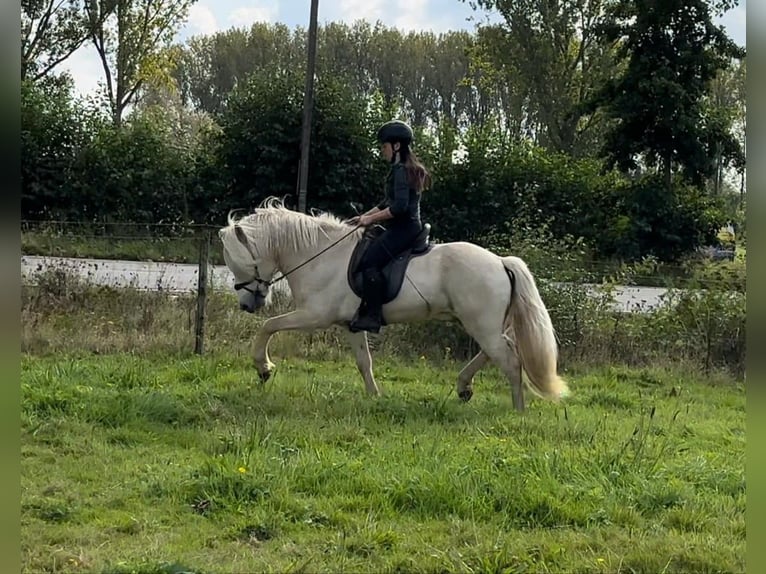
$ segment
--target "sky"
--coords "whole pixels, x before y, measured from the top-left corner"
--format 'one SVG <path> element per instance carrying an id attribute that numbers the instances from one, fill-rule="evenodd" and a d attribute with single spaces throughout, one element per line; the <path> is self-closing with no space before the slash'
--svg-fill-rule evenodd
<path id="1" fill-rule="evenodd" d="M 373 23 L 379 20 L 384 25 L 405 30 L 430 30 L 436 33 L 458 29 L 472 30 L 479 21 L 497 22 L 501 20 L 497 14 L 481 9 L 474 11 L 467 0 L 319 0 L 318 15 L 319 24 L 342 21 L 351 24 L 356 20 L 365 19 Z M 193 35 L 208 34 L 234 27 L 249 27 L 257 21 L 280 22 L 291 28 L 298 26 L 308 27 L 311 0 L 199 0 L 191 7 L 186 23 L 178 30 L 177 41 L 183 41 Z M 86 44 L 71 56 L 60 68 L 71 71 L 78 92 L 84 95 L 94 92 L 104 73 L 94 48 Z M 741 0 L 740 5 L 726 13 L 720 21 L 737 44 L 746 46 L 746 0 Z"/>

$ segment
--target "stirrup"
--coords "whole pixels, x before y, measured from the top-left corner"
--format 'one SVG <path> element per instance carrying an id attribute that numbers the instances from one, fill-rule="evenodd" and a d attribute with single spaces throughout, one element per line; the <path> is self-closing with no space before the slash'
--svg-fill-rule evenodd
<path id="1" fill-rule="evenodd" d="M 379 312 L 374 318 L 369 312 L 362 314 L 357 310 L 357 312 L 350 322 L 348 328 L 353 334 L 362 331 L 366 331 L 374 333 L 379 333 L 383 323 L 382 316 Z"/>

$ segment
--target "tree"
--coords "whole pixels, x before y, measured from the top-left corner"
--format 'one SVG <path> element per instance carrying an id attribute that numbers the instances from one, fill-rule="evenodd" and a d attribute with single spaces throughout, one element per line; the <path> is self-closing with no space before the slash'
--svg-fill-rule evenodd
<path id="1" fill-rule="evenodd" d="M 737 141 L 720 121 L 716 121 L 704 103 L 709 86 L 720 70 L 728 68 L 733 58 L 744 58 L 744 50 L 733 43 L 722 28 L 713 25 L 711 13 L 713 7 L 707 0 L 619 0 L 609 9 L 610 19 L 602 31 L 604 42 L 617 44 L 628 60 L 626 69 L 607 84 L 594 100 L 603 108 L 614 122 L 608 132 L 602 155 L 606 159 L 608 168 L 616 166 L 625 172 L 638 169 L 641 157 L 649 167 L 657 167 L 662 174 L 666 190 L 670 192 L 674 167 L 681 166 L 686 177 L 695 184 L 700 184 L 715 172 L 715 149 L 732 159 L 742 151 Z"/>
<path id="2" fill-rule="evenodd" d="M 304 75 L 300 73 L 262 70 L 253 74 L 233 90 L 220 117 L 221 130 L 219 164 L 227 181 L 228 197 L 223 198 L 227 208 L 250 208 L 270 195 L 295 197 L 300 151 Z M 345 82 L 319 75 L 316 83 L 309 157 L 308 204 L 315 208 L 348 211 L 348 202 L 352 199 L 369 205 L 380 200 L 381 181 L 371 176 L 373 169 L 374 130 L 367 122 L 367 101 L 355 95 Z"/>
<path id="3" fill-rule="evenodd" d="M 743 172 L 745 160 L 744 154 L 745 104 L 744 82 L 745 76 L 744 60 L 737 65 L 730 68 L 720 70 L 711 83 L 704 112 L 717 126 L 716 132 L 731 133 L 735 139 L 714 139 L 711 143 L 714 166 L 714 173 L 712 179 L 712 193 L 717 196 L 723 193 L 725 176 L 729 168 L 734 167 L 738 172 Z M 740 149 L 733 145 L 735 141 L 740 145 Z"/>
<path id="4" fill-rule="evenodd" d="M 280 23 L 273 24 L 256 22 L 249 29 L 233 28 L 210 35 L 192 37 L 184 46 L 179 47 L 180 54 L 172 72 L 184 103 L 213 114 L 221 113 L 229 92 L 240 82 L 245 81 L 250 74 L 259 70 L 294 70 L 305 61 L 306 38 L 299 32 L 292 33 L 288 27 Z"/>
<path id="5" fill-rule="evenodd" d="M 598 44 L 597 26 L 604 21 L 606 0 L 477 0 L 472 6 L 497 9 L 506 21 L 502 25 L 480 27 L 475 55 L 484 68 L 494 68 L 500 87 L 501 105 L 506 115 L 516 114 L 506 119 L 509 130 L 517 132 L 521 129 L 529 133 L 536 143 L 552 150 L 579 155 L 588 155 L 589 149 L 582 142 L 589 142 L 601 119 L 598 114 L 588 113 L 584 105 L 613 70 L 616 64 L 615 54 Z"/>
<path id="6" fill-rule="evenodd" d="M 189 7 L 197 0 L 85 0 L 90 38 L 99 55 L 105 75 L 106 90 L 114 124 L 117 128 L 122 122 L 124 111 L 134 100 L 145 83 L 155 81 L 166 81 L 170 76 L 170 67 L 173 51 L 165 49 L 169 44 L 178 26 L 186 19 Z"/>
<path id="7" fill-rule="evenodd" d="M 88 40 L 89 35 L 87 23 L 80 0 L 21 0 L 21 79 L 39 80 L 45 77 L 57 66 L 63 62 Z"/>

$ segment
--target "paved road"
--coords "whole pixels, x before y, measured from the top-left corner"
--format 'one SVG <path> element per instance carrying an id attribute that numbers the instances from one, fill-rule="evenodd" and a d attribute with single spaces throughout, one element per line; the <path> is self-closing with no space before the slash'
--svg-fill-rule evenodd
<path id="1" fill-rule="evenodd" d="M 198 276 L 198 265 L 169 263 L 114 260 L 81 259 L 54 257 L 21 256 L 21 275 L 27 281 L 33 281 L 35 274 L 46 269 L 55 268 L 65 269 L 78 274 L 93 284 L 121 287 L 131 287 L 147 290 L 163 290 L 171 292 L 193 292 L 197 290 Z M 626 311 L 635 311 L 637 307 L 648 310 L 658 305 L 667 289 L 652 287 L 618 287 L 615 292 L 616 306 Z M 210 266 L 209 273 L 213 289 L 232 289 L 233 276 L 226 266 Z M 285 281 L 275 284 L 275 290 L 290 291 Z M 598 286 L 593 285 L 591 289 L 595 296 L 598 292 Z"/>
<path id="2" fill-rule="evenodd" d="M 196 292 L 198 281 L 198 265 L 186 264 L 116 260 L 88 259 L 38 256 L 21 256 L 22 277 L 32 278 L 31 276 L 46 269 L 64 269 L 77 274 L 94 284 L 118 287 L 131 287 L 147 290 L 163 290 L 173 292 Z M 232 286 L 233 276 L 226 266 L 210 266 L 209 275 L 213 288 L 218 289 Z"/>

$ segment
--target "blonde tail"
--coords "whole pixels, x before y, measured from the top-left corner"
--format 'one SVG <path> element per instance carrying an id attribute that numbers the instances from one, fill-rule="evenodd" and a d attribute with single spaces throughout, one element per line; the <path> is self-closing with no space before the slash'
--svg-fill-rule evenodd
<path id="1" fill-rule="evenodd" d="M 567 384 L 557 373 L 558 348 L 550 316 L 540 296 L 534 279 L 525 262 L 517 257 L 510 256 L 502 258 L 504 266 L 512 275 L 514 285 L 511 299 L 509 323 L 513 328 L 522 366 L 527 375 L 531 389 L 541 397 L 556 401 L 569 395 L 570 391 Z"/>

